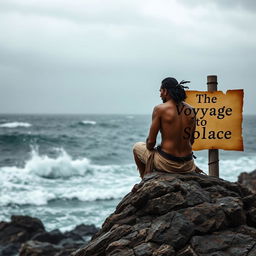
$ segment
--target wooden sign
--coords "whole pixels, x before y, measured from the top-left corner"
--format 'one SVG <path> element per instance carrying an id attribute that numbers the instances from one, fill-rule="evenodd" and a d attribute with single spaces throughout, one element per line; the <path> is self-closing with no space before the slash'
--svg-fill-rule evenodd
<path id="1" fill-rule="evenodd" d="M 186 91 L 187 97 L 186 102 L 193 107 L 196 114 L 196 129 L 193 135 L 195 140 L 193 146 L 193 150 L 214 149 L 234 150 L 243 151 L 242 124 L 243 98 L 243 89 L 239 90 L 228 90 L 226 94 L 221 91 L 210 92 L 208 91 L 192 91 L 188 90 Z M 190 134 L 185 128 L 184 132 L 185 136 Z"/>

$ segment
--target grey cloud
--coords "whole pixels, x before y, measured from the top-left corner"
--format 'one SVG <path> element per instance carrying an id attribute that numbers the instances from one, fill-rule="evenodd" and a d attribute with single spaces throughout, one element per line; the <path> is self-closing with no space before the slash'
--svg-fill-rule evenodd
<path id="1" fill-rule="evenodd" d="M 203 14 L 197 12 L 183 0 L 187 21 L 171 19 L 165 9 L 148 12 L 133 2 L 128 2 L 121 8 L 121 4 L 115 5 L 103 5 L 99 11 L 95 5 L 93 10 L 81 10 L 74 6 L 70 9 L 64 3 L 61 9 L 54 0 L 45 4 L 32 4 L 16 1 L 0 1 L 0 14 L 4 18 L 4 22 L 0 24 L 0 91 L 0 112 L 32 112 L 89 112 L 90 106 L 94 103 L 94 113 L 149 113 L 154 105 L 160 103 L 158 92 L 160 81 L 167 76 L 174 76 L 179 80 L 186 79 L 192 81 L 191 89 L 206 90 L 206 75 L 215 74 L 219 76 L 220 89 L 241 88 L 246 89 L 246 111 L 252 113 L 256 105 L 253 99 L 250 86 L 254 78 L 256 36 L 254 27 L 255 17 L 249 13 L 231 11 L 220 3 L 217 11 L 212 12 L 203 1 L 188 1 L 199 5 L 203 4 Z M 102 104 L 95 104 L 100 96 Z M 160 0 L 159 5 L 166 3 Z M 174 16 L 180 14 L 173 12 Z"/>
<path id="2" fill-rule="evenodd" d="M 256 1 L 252 0 L 223 0 L 215 0 L 216 4 L 221 7 L 229 8 L 236 7 L 240 7 L 246 10 L 251 11 L 255 11 L 256 9 Z"/>
<path id="3" fill-rule="evenodd" d="M 149 26 L 154 23 L 146 16 L 141 13 L 133 4 L 128 2 L 124 2 L 121 4 L 117 2 L 113 4 L 110 3 L 106 9 L 100 5 L 92 10 L 86 6 L 86 2 L 82 1 L 78 1 L 81 5 L 80 9 L 76 7 L 70 8 L 64 4 L 61 9 L 59 6 L 51 5 L 52 4 L 39 5 L 35 2 L 34 4 L 28 5 L 21 2 L 14 2 L 4 0 L 0 2 L 0 13 L 4 13 L 8 12 L 11 13 L 15 12 L 24 15 L 29 15 L 47 17 L 51 18 L 63 19 L 72 22 L 84 24 L 107 24 L 119 26 L 128 25 L 126 26 L 132 25 L 130 26 L 141 24 L 139 25 Z"/>
<path id="4" fill-rule="evenodd" d="M 228 9 L 238 9 L 240 8 L 248 11 L 252 11 L 252 12 L 256 11 L 256 1 L 254 0 L 181 0 L 180 2 L 190 7 L 207 6 L 212 4 L 217 6 L 218 7 Z"/>

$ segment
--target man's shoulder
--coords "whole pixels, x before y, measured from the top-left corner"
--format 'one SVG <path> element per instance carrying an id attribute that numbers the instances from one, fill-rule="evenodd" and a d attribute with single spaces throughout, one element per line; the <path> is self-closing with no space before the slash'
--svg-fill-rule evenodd
<path id="1" fill-rule="evenodd" d="M 157 105 L 154 107 L 154 112 L 160 112 L 167 108 L 166 104 L 164 103 Z"/>
<path id="2" fill-rule="evenodd" d="M 162 110 L 172 109 L 176 109 L 177 106 L 175 106 L 177 105 L 169 102 L 165 102 L 165 103 L 160 104 L 154 107 L 157 109 Z"/>
<path id="3" fill-rule="evenodd" d="M 174 105 L 167 104 L 165 103 L 161 103 L 163 104 L 156 105 L 154 108 L 154 113 L 158 115 L 164 115 L 167 111 L 170 114 L 175 112 L 176 110 L 176 106 Z"/>
<path id="4" fill-rule="evenodd" d="M 159 104 L 154 107 L 154 109 L 158 110 L 159 109 L 163 108 L 164 103 L 160 104 Z"/>

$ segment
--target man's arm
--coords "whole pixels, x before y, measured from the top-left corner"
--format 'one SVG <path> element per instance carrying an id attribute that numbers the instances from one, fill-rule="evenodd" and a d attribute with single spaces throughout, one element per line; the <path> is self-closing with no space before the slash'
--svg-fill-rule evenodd
<path id="1" fill-rule="evenodd" d="M 160 110 L 158 106 L 156 106 L 153 111 L 152 116 L 152 123 L 150 128 L 148 137 L 146 141 L 146 146 L 148 150 L 152 150 L 154 147 L 156 143 L 156 140 L 158 132 L 160 128 L 161 123 L 160 114 Z"/>

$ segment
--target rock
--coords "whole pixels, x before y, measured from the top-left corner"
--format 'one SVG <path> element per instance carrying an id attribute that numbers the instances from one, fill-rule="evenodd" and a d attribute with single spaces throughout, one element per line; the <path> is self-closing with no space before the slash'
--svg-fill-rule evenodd
<path id="1" fill-rule="evenodd" d="M 37 256 L 41 256 L 45 255 L 50 256 L 55 256 L 62 248 L 59 246 L 51 244 L 47 242 L 31 241 L 33 240 L 31 240 L 22 245 L 19 256 L 32 256 L 30 255 Z"/>
<path id="2" fill-rule="evenodd" d="M 53 244 L 57 244 L 62 240 L 66 238 L 68 238 L 58 230 L 54 230 L 50 232 L 45 232 L 39 233 L 32 237 L 31 240 L 32 240 L 43 242 L 47 242 Z"/>
<path id="3" fill-rule="evenodd" d="M 256 244 L 255 235 L 254 237 L 250 235 L 243 233 L 243 231 L 238 229 L 232 230 L 227 230 L 220 232 L 214 232 L 210 235 L 198 236 L 194 236 L 191 240 L 191 245 L 195 252 L 199 255 L 222 255 L 225 251 L 225 255 L 239 256 L 243 256 L 248 255 L 255 245 Z"/>
<path id="4" fill-rule="evenodd" d="M 30 239 L 35 233 L 45 231 L 44 227 L 42 223 L 39 219 L 30 217 L 28 216 L 12 216 L 11 218 L 11 222 L 0 222 L 0 245 L 3 245 L 11 243 L 20 243 Z"/>
<path id="5" fill-rule="evenodd" d="M 244 172 L 239 175 L 238 180 L 239 183 L 245 186 L 251 191 L 255 193 L 256 193 L 256 170 L 253 171 L 249 173 Z"/>
<path id="6" fill-rule="evenodd" d="M 28 241 L 22 245 L 20 252 L 20 256 L 31 256 L 29 255 L 38 256 L 45 255 L 50 256 L 54 255 L 55 256 L 70 256 L 72 252 L 73 252 L 79 248 L 88 241 L 90 237 L 99 230 L 93 225 L 86 225 L 82 224 L 77 226 L 73 230 L 62 233 L 58 230 L 54 230 L 50 232 L 45 232 L 39 233 L 32 237 L 32 240 Z"/>
<path id="7" fill-rule="evenodd" d="M 19 249 L 20 245 L 18 244 L 8 244 L 6 245 L 0 246 L 0 255 L 3 256 L 7 256 L 16 255 Z"/>
<path id="8" fill-rule="evenodd" d="M 30 239 L 38 232 L 42 232 L 46 231 L 42 223 L 39 219 L 30 217 L 28 216 L 12 216 L 11 218 L 11 222 L 0 222 L 0 256 L 5 256 L 3 255 L 9 256 L 17 254 L 18 250 L 20 247 L 21 243 L 22 243 Z"/>
<path id="9" fill-rule="evenodd" d="M 117 206 L 115 211 L 104 222 L 101 229 L 96 233 L 88 244 L 71 254 L 75 256 L 173 256 L 225 256 L 231 255 L 238 256 L 246 255 L 250 256 L 255 255 L 256 249 L 256 195 L 238 183 L 233 183 L 216 178 L 197 174 L 173 174 L 154 172 L 145 176 L 141 183 L 137 185 L 137 190 L 126 195 Z"/>
<path id="10" fill-rule="evenodd" d="M 29 217 L 31 216 L 12 216 L 11 219 L 12 224 L 16 226 L 20 226 L 21 227 L 32 233 L 34 233 L 40 231 L 44 231 L 45 229 L 43 224 L 40 219 Z"/>
<path id="11" fill-rule="evenodd" d="M 93 225 L 86 225 L 82 224 L 78 226 L 73 230 L 63 233 L 58 230 L 54 230 L 49 232 L 45 231 L 44 225 L 42 223 L 39 219 L 26 216 L 11 216 L 11 222 L 0 222 L 0 256 L 12 256 L 16 255 L 20 249 L 20 255 L 26 256 L 29 255 L 37 256 L 41 255 L 45 255 L 49 256 L 53 255 L 58 256 L 64 256 L 69 255 L 88 241 L 91 236 L 95 234 L 99 230 Z"/>
<path id="12" fill-rule="evenodd" d="M 88 240 L 88 237 L 90 237 L 99 231 L 99 229 L 94 226 L 96 225 L 87 225 L 81 224 L 77 226 L 71 231 L 69 231 L 64 233 L 65 235 L 66 236 L 75 240 L 80 239 Z"/>

